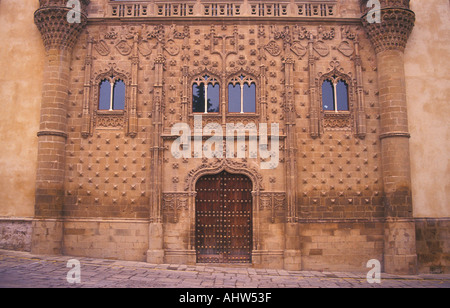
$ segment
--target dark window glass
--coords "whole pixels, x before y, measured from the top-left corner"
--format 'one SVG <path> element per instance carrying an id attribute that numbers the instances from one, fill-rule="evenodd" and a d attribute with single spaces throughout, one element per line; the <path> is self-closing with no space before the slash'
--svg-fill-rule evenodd
<path id="1" fill-rule="evenodd" d="M 256 111 L 256 86 L 253 82 L 251 85 L 245 84 L 244 87 L 244 104 L 243 109 L 244 107 L 244 113 L 255 113 Z"/>
<path id="2" fill-rule="evenodd" d="M 121 80 L 119 80 L 115 82 L 114 87 L 114 94 L 113 99 L 114 97 L 113 104 L 113 110 L 124 110 L 125 108 L 125 88 L 126 90 L 125 83 Z"/>
<path id="3" fill-rule="evenodd" d="M 108 110 L 110 109 L 111 95 L 111 85 L 109 81 L 105 80 L 100 83 L 99 96 L 99 110 Z"/>
<path id="4" fill-rule="evenodd" d="M 209 83 L 207 90 L 207 102 L 208 112 L 214 113 L 215 112 L 219 112 L 220 108 L 219 109 L 220 103 L 220 88 L 219 84 L 214 85 L 210 84 Z"/>
<path id="5" fill-rule="evenodd" d="M 334 91 L 332 82 L 328 80 L 325 80 L 322 85 L 322 96 L 323 110 L 330 111 L 334 111 Z"/>
<path id="6" fill-rule="evenodd" d="M 337 110 L 341 111 L 345 110 L 349 110 L 348 101 L 348 86 L 345 81 L 340 80 L 337 84 L 336 86 L 337 98 Z"/>
<path id="7" fill-rule="evenodd" d="M 229 112 L 232 113 L 237 113 L 241 112 L 241 88 L 240 84 L 233 85 L 230 83 L 228 87 L 228 102 Z"/>
<path id="8" fill-rule="evenodd" d="M 199 84 L 201 85 L 194 84 L 193 87 L 193 112 L 196 113 L 204 113 L 205 111 L 205 88 L 203 83 Z"/>

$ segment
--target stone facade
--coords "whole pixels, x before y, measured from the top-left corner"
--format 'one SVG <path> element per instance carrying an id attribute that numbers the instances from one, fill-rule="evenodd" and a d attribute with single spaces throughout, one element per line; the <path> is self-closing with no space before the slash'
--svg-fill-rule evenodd
<path id="1" fill-rule="evenodd" d="M 450 223 L 448 219 L 417 218 L 415 225 L 416 229 L 416 245 L 419 269 L 420 272 L 429 273 L 437 273 L 437 274 L 450 272 L 449 265 L 450 254 L 449 239 L 449 233 Z"/>
<path id="2" fill-rule="evenodd" d="M 204 1 L 129 1 L 81 0 L 80 23 L 69 24 L 66 20 L 69 10 L 63 1 L 43 0 L 35 14 L 35 22 L 43 38 L 45 55 L 38 149 L 35 207 L 35 218 L 32 223 L 31 250 L 38 253 L 51 253 L 145 261 L 153 263 L 196 263 L 197 240 L 196 236 L 196 184 L 201 177 L 225 172 L 245 175 L 252 183 L 252 266 L 292 269 L 364 271 L 369 259 L 381 260 L 385 272 L 412 274 L 425 267 L 431 269 L 428 244 L 424 238 L 430 222 L 417 224 L 413 216 L 408 121 L 404 66 L 404 51 L 416 18 L 407 1 L 381 0 L 381 24 L 367 24 L 365 1 L 224 1 L 219 3 Z M 245 158 L 202 158 L 192 149 L 192 158 L 176 158 L 170 150 L 178 135 L 172 134 L 172 126 L 185 122 L 192 131 L 210 126 L 224 128 L 231 123 L 279 124 L 279 162 L 275 169 L 260 168 L 268 159 L 251 153 L 249 132 L 243 149 Z M 202 123 L 196 123 L 193 110 L 193 85 L 206 75 L 219 85 L 219 112 L 202 114 Z M 240 77 L 252 79 L 256 89 L 255 113 L 230 113 L 228 107 L 230 82 Z M 348 93 L 348 110 L 330 112 L 322 109 L 322 84 L 331 78 L 346 81 Z M 99 110 L 100 85 L 105 79 L 122 81 L 126 86 L 125 107 L 121 110 Z M 446 247 L 443 243 L 441 263 L 447 264 Z M 203 135 L 203 145 L 213 133 Z M 262 137 L 256 133 L 256 141 L 263 142 Z M 276 137 L 269 134 L 269 145 Z M 418 267 L 417 261 L 428 260 Z"/>

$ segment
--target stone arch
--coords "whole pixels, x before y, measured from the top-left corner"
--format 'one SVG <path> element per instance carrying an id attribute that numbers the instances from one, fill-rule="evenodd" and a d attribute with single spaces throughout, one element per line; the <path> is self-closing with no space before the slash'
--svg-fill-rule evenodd
<path id="1" fill-rule="evenodd" d="M 255 167 L 251 166 L 246 162 L 240 162 L 235 160 L 227 159 L 217 159 L 209 163 L 203 163 L 199 166 L 189 172 L 186 178 L 184 190 L 187 191 L 194 192 L 196 183 L 202 176 L 210 174 L 216 174 L 225 171 L 234 174 L 241 174 L 245 175 L 249 177 L 253 184 L 253 192 L 256 193 L 262 190 L 264 190 L 262 182 L 262 177 Z"/>

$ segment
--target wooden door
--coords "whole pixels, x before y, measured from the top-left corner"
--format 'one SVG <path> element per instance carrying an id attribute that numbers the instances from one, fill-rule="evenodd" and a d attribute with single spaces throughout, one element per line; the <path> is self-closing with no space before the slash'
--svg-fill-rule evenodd
<path id="1" fill-rule="evenodd" d="M 196 197 L 196 241 L 197 263 L 251 263 L 252 237 L 252 183 L 248 176 L 223 172 L 216 175 L 208 175 L 199 179 L 196 185 L 197 196 Z"/>

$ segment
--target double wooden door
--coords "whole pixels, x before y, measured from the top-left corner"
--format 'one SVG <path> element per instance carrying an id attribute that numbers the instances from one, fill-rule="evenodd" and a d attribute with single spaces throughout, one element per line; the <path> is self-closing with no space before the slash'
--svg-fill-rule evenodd
<path id="1" fill-rule="evenodd" d="M 196 250 L 198 263 L 251 263 L 252 239 L 252 182 L 246 175 L 232 174 L 225 172 L 215 175 L 208 175 L 199 179 L 196 185 Z"/>

